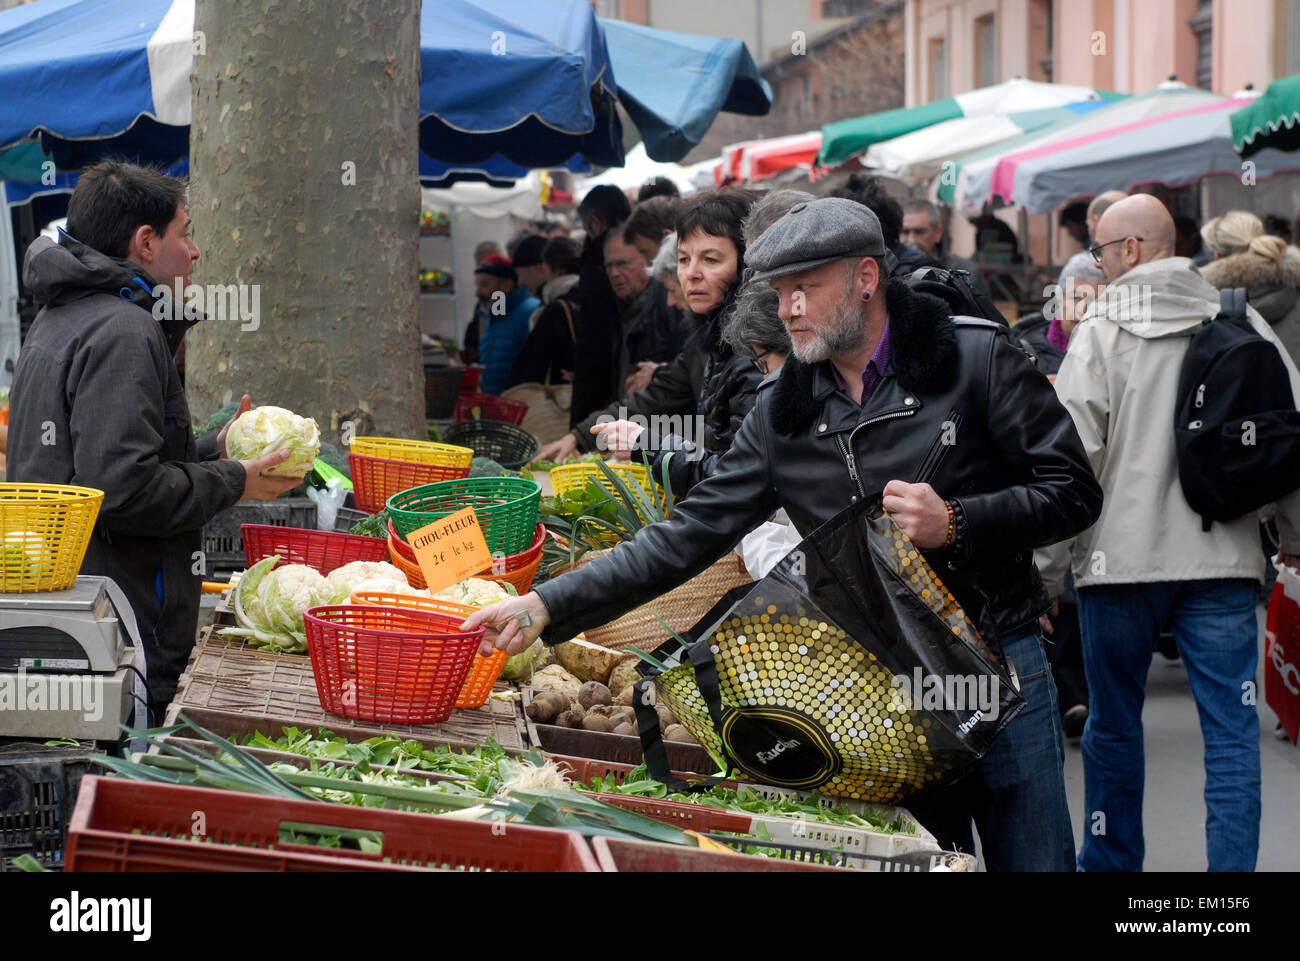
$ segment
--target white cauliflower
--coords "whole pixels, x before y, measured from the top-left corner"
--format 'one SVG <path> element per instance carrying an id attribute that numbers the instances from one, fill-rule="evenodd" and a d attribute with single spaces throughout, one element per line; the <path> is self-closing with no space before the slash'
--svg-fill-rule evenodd
<path id="1" fill-rule="evenodd" d="M 326 579 L 328 581 L 333 603 L 346 603 L 354 591 L 361 589 L 381 589 L 393 593 L 409 593 L 411 588 L 404 574 L 396 567 L 386 562 L 356 561 L 345 565 L 331 572 Z M 400 585 L 396 590 L 387 586 L 380 588 L 371 587 L 361 588 L 357 586 L 370 581 L 382 581 Z"/>
<path id="2" fill-rule="evenodd" d="M 332 590 L 326 578 L 314 569 L 304 565 L 288 565 L 272 570 L 281 559 L 277 554 L 257 563 L 245 573 L 234 593 L 234 606 L 238 627 L 222 629 L 222 635 L 247 637 L 251 645 L 274 650 L 300 653 L 308 650 L 302 613 L 312 607 L 334 603 Z"/>
<path id="3" fill-rule="evenodd" d="M 505 583 L 470 577 L 432 596 L 439 599 L 478 608 L 485 607 L 515 595 Z"/>

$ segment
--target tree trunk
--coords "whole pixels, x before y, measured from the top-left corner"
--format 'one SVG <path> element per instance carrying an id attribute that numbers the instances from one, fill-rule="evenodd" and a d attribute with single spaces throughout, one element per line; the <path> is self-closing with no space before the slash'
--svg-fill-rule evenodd
<path id="1" fill-rule="evenodd" d="M 317 420 L 324 440 L 345 444 L 353 435 L 375 434 L 423 438 L 424 388 L 418 324 L 418 153 L 420 0 L 269 0 L 257 5 L 197 0 L 193 108 L 190 144 L 191 210 L 195 240 L 202 253 L 191 282 L 204 293 L 208 319 L 187 334 L 187 392 L 197 423 L 246 391 L 256 404 L 281 406 Z"/>

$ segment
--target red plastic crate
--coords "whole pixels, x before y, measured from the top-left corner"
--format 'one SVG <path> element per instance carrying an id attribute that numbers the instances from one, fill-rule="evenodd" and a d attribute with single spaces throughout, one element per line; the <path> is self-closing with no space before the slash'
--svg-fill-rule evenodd
<path id="1" fill-rule="evenodd" d="M 557 763 L 566 777 L 577 784 L 589 784 L 595 777 L 612 778 L 617 785 L 624 783 L 627 777 L 638 765 L 565 755 L 543 750 L 541 753 Z M 691 781 L 700 780 L 704 775 L 696 773 L 685 773 L 674 771 L 674 775 L 684 780 Z M 722 787 L 737 788 L 736 781 L 719 781 Z"/>
<path id="2" fill-rule="evenodd" d="M 321 707 L 328 712 L 358 720 L 410 724 L 436 724 L 448 719 L 470 670 L 482 636 L 482 629 L 468 634 L 458 630 L 463 617 L 411 609 L 384 608 L 365 605 L 332 605 L 309 608 L 303 616 L 314 678 Z"/>
<path id="3" fill-rule="evenodd" d="M 494 395 L 462 393 L 458 398 L 454 420 L 461 421 L 471 419 L 493 420 L 502 421 L 521 426 L 529 408 L 527 403 Z"/>
<path id="4" fill-rule="evenodd" d="M 435 815 L 307 801 L 285 800 L 235 792 L 130 781 L 90 775 L 84 778 L 70 824 L 66 871 L 391 871 L 439 869 L 490 871 L 599 871 L 594 856 L 579 834 L 524 825 L 507 825 L 442 818 Z M 287 823 L 381 832 L 382 848 L 380 855 L 279 842 L 281 826 Z M 201 842 L 191 839 L 196 826 L 204 829 Z"/>
<path id="5" fill-rule="evenodd" d="M 689 847 L 598 836 L 591 839 L 592 847 L 601 870 L 608 872 L 638 873 L 657 872 L 835 872 L 841 869 L 814 864 Z"/>
<path id="6" fill-rule="evenodd" d="M 462 479 L 468 476 L 471 467 L 457 467 L 381 458 L 350 453 L 348 457 L 354 497 L 357 507 L 370 515 L 383 510 L 389 497 L 399 492 L 437 482 Z"/>
<path id="7" fill-rule="evenodd" d="M 753 830 L 754 820 L 752 816 L 737 812 L 727 811 L 702 805 L 609 793 L 594 793 L 593 796 L 606 803 L 633 811 L 646 817 L 687 830 L 703 833 L 714 832 L 749 833 Z"/>
<path id="8" fill-rule="evenodd" d="M 281 526 L 245 524 L 241 526 L 241 536 L 248 568 L 269 556 L 280 555 L 282 564 L 300 564 L 310 566 L 325 575 L 353 561 L 387 561 L 389 557 L 386 540 L 380 538 Z"/>
<path id="9" fill-rule="evenodd" d="M 466 373 L 461 388 L 461 393 L 477 393 L 482 372 L 486 368 L 482 365 L 475 364 L 466 366 Z"/>

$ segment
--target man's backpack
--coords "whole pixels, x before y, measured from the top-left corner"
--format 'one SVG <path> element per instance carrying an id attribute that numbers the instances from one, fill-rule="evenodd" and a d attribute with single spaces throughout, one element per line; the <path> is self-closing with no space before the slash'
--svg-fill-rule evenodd
<path id="1" fill-rule="evenodd" d="M 1213 521 L 1228 522 L 1273 502 L 1300 487 L 1300 412 L 1296 408 L 1287 368 L 1277 347 L 1254 330 L 1246 312 L 1246 290 L 1222 290 L 1220 315 L 1206 320 L 1191 338 L 1181 369 L 1174 428 L 1181 487 L 1190 506 L 1203 518 L 1203 530 L 1209 531 Z"/>
<path id="2" fill-rule="evenodd" d="M 913 291 L 937 297 L 949 304 L 954 316 L 970 316 L 990 320 L 1006 328 L 1009 324 L 990 298 L 976 290 L 970 281 L 970 274 L 964 270 L 925 266 L 902 278 Z"/>

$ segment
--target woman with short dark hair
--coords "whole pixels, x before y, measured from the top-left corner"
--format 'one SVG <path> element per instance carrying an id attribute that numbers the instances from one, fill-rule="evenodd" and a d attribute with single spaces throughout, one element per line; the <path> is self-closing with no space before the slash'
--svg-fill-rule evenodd
<path id="1" fill-rule="evenodd" d="M 760 376 L 748 358 L 739 356 L 722 338 L 723 316 L 737 293 L 744 256 L 744 224 L 751 202 L 747 194 L 734 190 L 709 190 L 682 199 L 677 212 L 677 271 L 688 319 L 694 330 L 681 353 L 670 363 L 658 369 L 647 389 L 624 398 L 580 422 L 567 436 L 541 450 L 538 458 L 561 461 L 578 450 L 609 449 L 601 435 L 611 422 L 633 415 L 648 419 L 652 430 L 642 439 L 650 450 L 667 431 L 654 428 L 658 418 L 676 418 L 678 423 L 690 423 L 691 440 L 712 451 L 725 451 L 753 403 Z"/>

